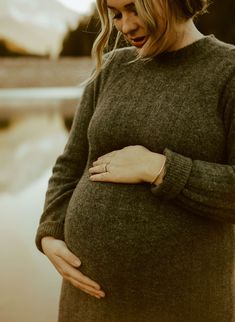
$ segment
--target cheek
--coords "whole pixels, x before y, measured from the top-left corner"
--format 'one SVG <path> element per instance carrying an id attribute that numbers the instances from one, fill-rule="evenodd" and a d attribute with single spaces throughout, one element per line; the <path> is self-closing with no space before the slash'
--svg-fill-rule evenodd
<path id="1" fill-rule="evenodd" d="M 136 18 L 135 21 L 135 22 L 139 27 L 140 28 L 144 29 L 145 28 L 145 24 L 144 24 L 143 20 L 141 20 L 139 16 L 134 17 Z"/>
<path id="2" fill-rule="evenodd" d="M 138 20 L 138 24 L 137 22 L 138 28 L 138 29 L 142 31 L 143 34 L 147 34 L 148 32 L 148 28 L 139 18 Z"/>
<path id="3" fill-rule="evenodd" d="M 114 26 L 117 30 L 121 32 L 121 28 L 122 30 L 121 26 L 121 22 L 116 21 L 115 23 L 114 21 Z"/>

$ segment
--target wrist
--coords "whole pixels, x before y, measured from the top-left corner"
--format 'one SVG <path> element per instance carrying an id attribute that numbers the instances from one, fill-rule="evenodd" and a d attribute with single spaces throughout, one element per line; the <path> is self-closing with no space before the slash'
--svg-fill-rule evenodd
<path id="1" fill-rule="evenodd" d="M 144 181 L 145 181 L 151 184 L 159 184 L 159 181 L 161 178 L 162 180 L 165 173 L 165 168 L 166 156 L 158 153 L 150 152 L 149 156 L 148 157 L 147 167 L 146 168 Z"/>
<path id="2" fill-rule="evenodd" d="M 166 171 L 165 162 L 164 165 L 160 173 L 157 177 L 152 183 L 152 184 L 156 185 L 160 185 L 163 181 L 164 177 L 166 173 Z"/>

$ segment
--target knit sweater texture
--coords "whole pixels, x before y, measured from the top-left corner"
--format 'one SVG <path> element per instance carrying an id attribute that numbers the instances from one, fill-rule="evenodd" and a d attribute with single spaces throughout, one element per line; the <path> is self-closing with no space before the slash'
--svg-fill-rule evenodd
<path id="1" fill-rule="evenodd" d="M 233 225 L 235 221 L 235 47 L 217 40 L 212 34 L 176 51 L 163 53 L 149 61 L 133 61 L 136 57 L 136 49 L 132 47 L 116 50 L 115 58 L 103 69 L 99 77 L 85 88 L 83 96 L 75 115 L 72 128 L 63 153 L 57 158 L 48 186 L 44 207 L 36 237 L 37 248 L 42 251 L 41 240 L 43 236 L 52 236 L 65 241 L 70 250 L 82 260 L 80 271 L 99 283 L 106 294 L 105 298 L 99 300 L 83 292 L 64 280 L 62 285 L 59 310 L 59 322 L 232 322 L 233 306 L 233 286 L 234 244 Z M 151 151 L 166 155 L 166 174 L 162 183 L 157 186 L 144 182 L 136 184 L 101 182 L 91 182 L 88 170 L 96 159 L 106 153 L 132 145 L 142 145 Z"/>

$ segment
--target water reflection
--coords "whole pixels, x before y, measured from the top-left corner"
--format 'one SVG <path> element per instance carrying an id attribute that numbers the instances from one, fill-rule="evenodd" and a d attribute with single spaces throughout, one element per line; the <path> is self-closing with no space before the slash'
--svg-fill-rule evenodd
<path id="1" fill-rule="evenodd" d="M 1 151 L 0 166 L 0 203 L 1 207 L 0 218 L 1 223 L 0 234 L 0 261 L 1 265 L 0 276 L 1 293 L 0 300 L 0 321 L 9 322 L 57 322 L 57 310 L 60 282 L 59 276 L 46 258 L 37 251 L 34 243 L 35 233 L 42 210 L 47 183 L 51 172 L 51 168 L 56 158 L 63 148 L 67 137 L 67 133 L 64 127 L 62 118 L 56 113 L 52 116 L 45 115 L 26 117 L 19 120 L 10 128 L 0 132 L 0 147 Z"/>

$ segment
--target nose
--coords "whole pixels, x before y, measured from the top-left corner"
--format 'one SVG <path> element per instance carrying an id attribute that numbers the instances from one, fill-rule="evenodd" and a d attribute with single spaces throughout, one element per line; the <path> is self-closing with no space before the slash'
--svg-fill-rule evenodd
<path id="1" fill-rule="evenodd" d="M 135 20 L 135 16 L 129 15 L 127 16 L 123 16 L 121 27 L 121 32 L 125 35 L 132 34 L 134 32 L 138 29 L 138 25 L 136 21 Z"/>

